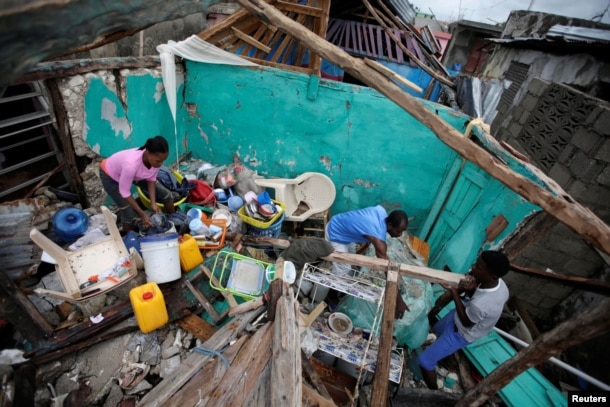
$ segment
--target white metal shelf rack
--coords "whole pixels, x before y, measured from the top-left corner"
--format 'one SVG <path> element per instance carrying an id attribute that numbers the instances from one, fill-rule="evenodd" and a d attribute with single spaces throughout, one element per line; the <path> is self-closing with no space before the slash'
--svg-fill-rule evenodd
<path id="1" fill-rule="evenodd" d="M 377 307 L 374 320 L 370 330 L 371 334 L 367 340 L 360 338 L 353 338 L 342 336 L 332 331 L 328 326 L 326 318 L 320 317 L 313 322 L 311 327 L 312 333 L 318 342 L 318 349 L 353 364 L 359 366 L 360 373 L 365 370 L 375 373 L 377 358 L 377 349 L 374 342 L 379 343 L 373 333 L 379 323 L 385 290 L 385 280 L 366 275 L 366 279 L 359 271 L 354 270 L 355 276 L 337 276 L 324 269 L 308 263 L 304 266 L 299 283 L 299 289 L 303 281 L 308 281 L 375 304 Z M 391 356 L 389 380 L 396 383 L 400 383 L 404 356 L 401 351 L 393 351 Z"/>

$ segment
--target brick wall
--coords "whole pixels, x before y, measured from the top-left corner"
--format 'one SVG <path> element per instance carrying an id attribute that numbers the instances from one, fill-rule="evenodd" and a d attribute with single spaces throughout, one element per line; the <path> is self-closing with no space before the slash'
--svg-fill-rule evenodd
<path id="1" fill-rule="evenodd" d="M 527 156 L 536 165 L 556 181 L 577 201 L 590 209 L 606 223 L 610 223 L 610 123 L 610 106 L 605 102 L 587 95 L 567 86 L 534 78 L 530 83 L 520 102 L 512 110 L 502 110 L 500 120 L 507 124 L 495 134 Z M 558 273 L 591 278 L 600 277 L 605 263 L 598 253 L 577 235 L 562 224 L 559 223 L 534 244 L 530 245 L 512 260 L 517 265 L 544 270 L 550 269 Z M 513 274 L 506 277 L 512 292 L 527 304 L 529 311 L 536 316 L 543 318 L 549 317 L 554 307 L 567 298 L 581 293 L 564 284 L 544 279 Z"/>

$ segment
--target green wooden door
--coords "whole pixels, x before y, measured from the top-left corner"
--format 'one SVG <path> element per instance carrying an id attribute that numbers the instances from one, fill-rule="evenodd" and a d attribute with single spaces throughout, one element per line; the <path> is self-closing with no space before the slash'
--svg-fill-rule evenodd
<path id="1" fill-rule="evenodd" d="M 430 245 L 431 258 L 429 263 L 434 265 L 434 259 L 441 255 L 443 248 L 461 226 L 466 219 L 477 204 L 481 196 L 483 189 L 489 180 L 489 176 L 481 169 L 467 161 L 454 181 L 454 185 L 450 192 L 447 196 L 442 209 L 426 239 Z"/>

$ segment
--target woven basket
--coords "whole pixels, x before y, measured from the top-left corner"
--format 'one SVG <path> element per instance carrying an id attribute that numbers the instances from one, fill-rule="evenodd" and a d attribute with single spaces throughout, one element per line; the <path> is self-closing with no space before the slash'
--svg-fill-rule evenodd
<path id="1" fill-rule="evenodd" d="M 247 224 L 247 234 L 253 236 L 268 237 L 272 237 L 276 238 L 280 235 L 284 218 L 284 214 L 282 211 L 280 218 L 274 223 L 270 226 L 266 228 L 260 228 Z"/>

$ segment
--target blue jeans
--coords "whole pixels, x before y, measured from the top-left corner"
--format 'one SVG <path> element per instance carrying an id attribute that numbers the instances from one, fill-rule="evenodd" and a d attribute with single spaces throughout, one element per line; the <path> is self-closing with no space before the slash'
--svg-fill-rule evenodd
<path id="1" fill-rule="evenodd" d="M 463 348 L 469 344 L 456 329 L 455 322 L 455 316 L 456 310 L 454 309 L 434 325 L 434 330 L 438 336 L 437 340 L 425 349 L 419 357 L 418 362 L 421 367 L 429 371 L 434 369 L 438 361 L 452 354 L 458 350 Z"/>

